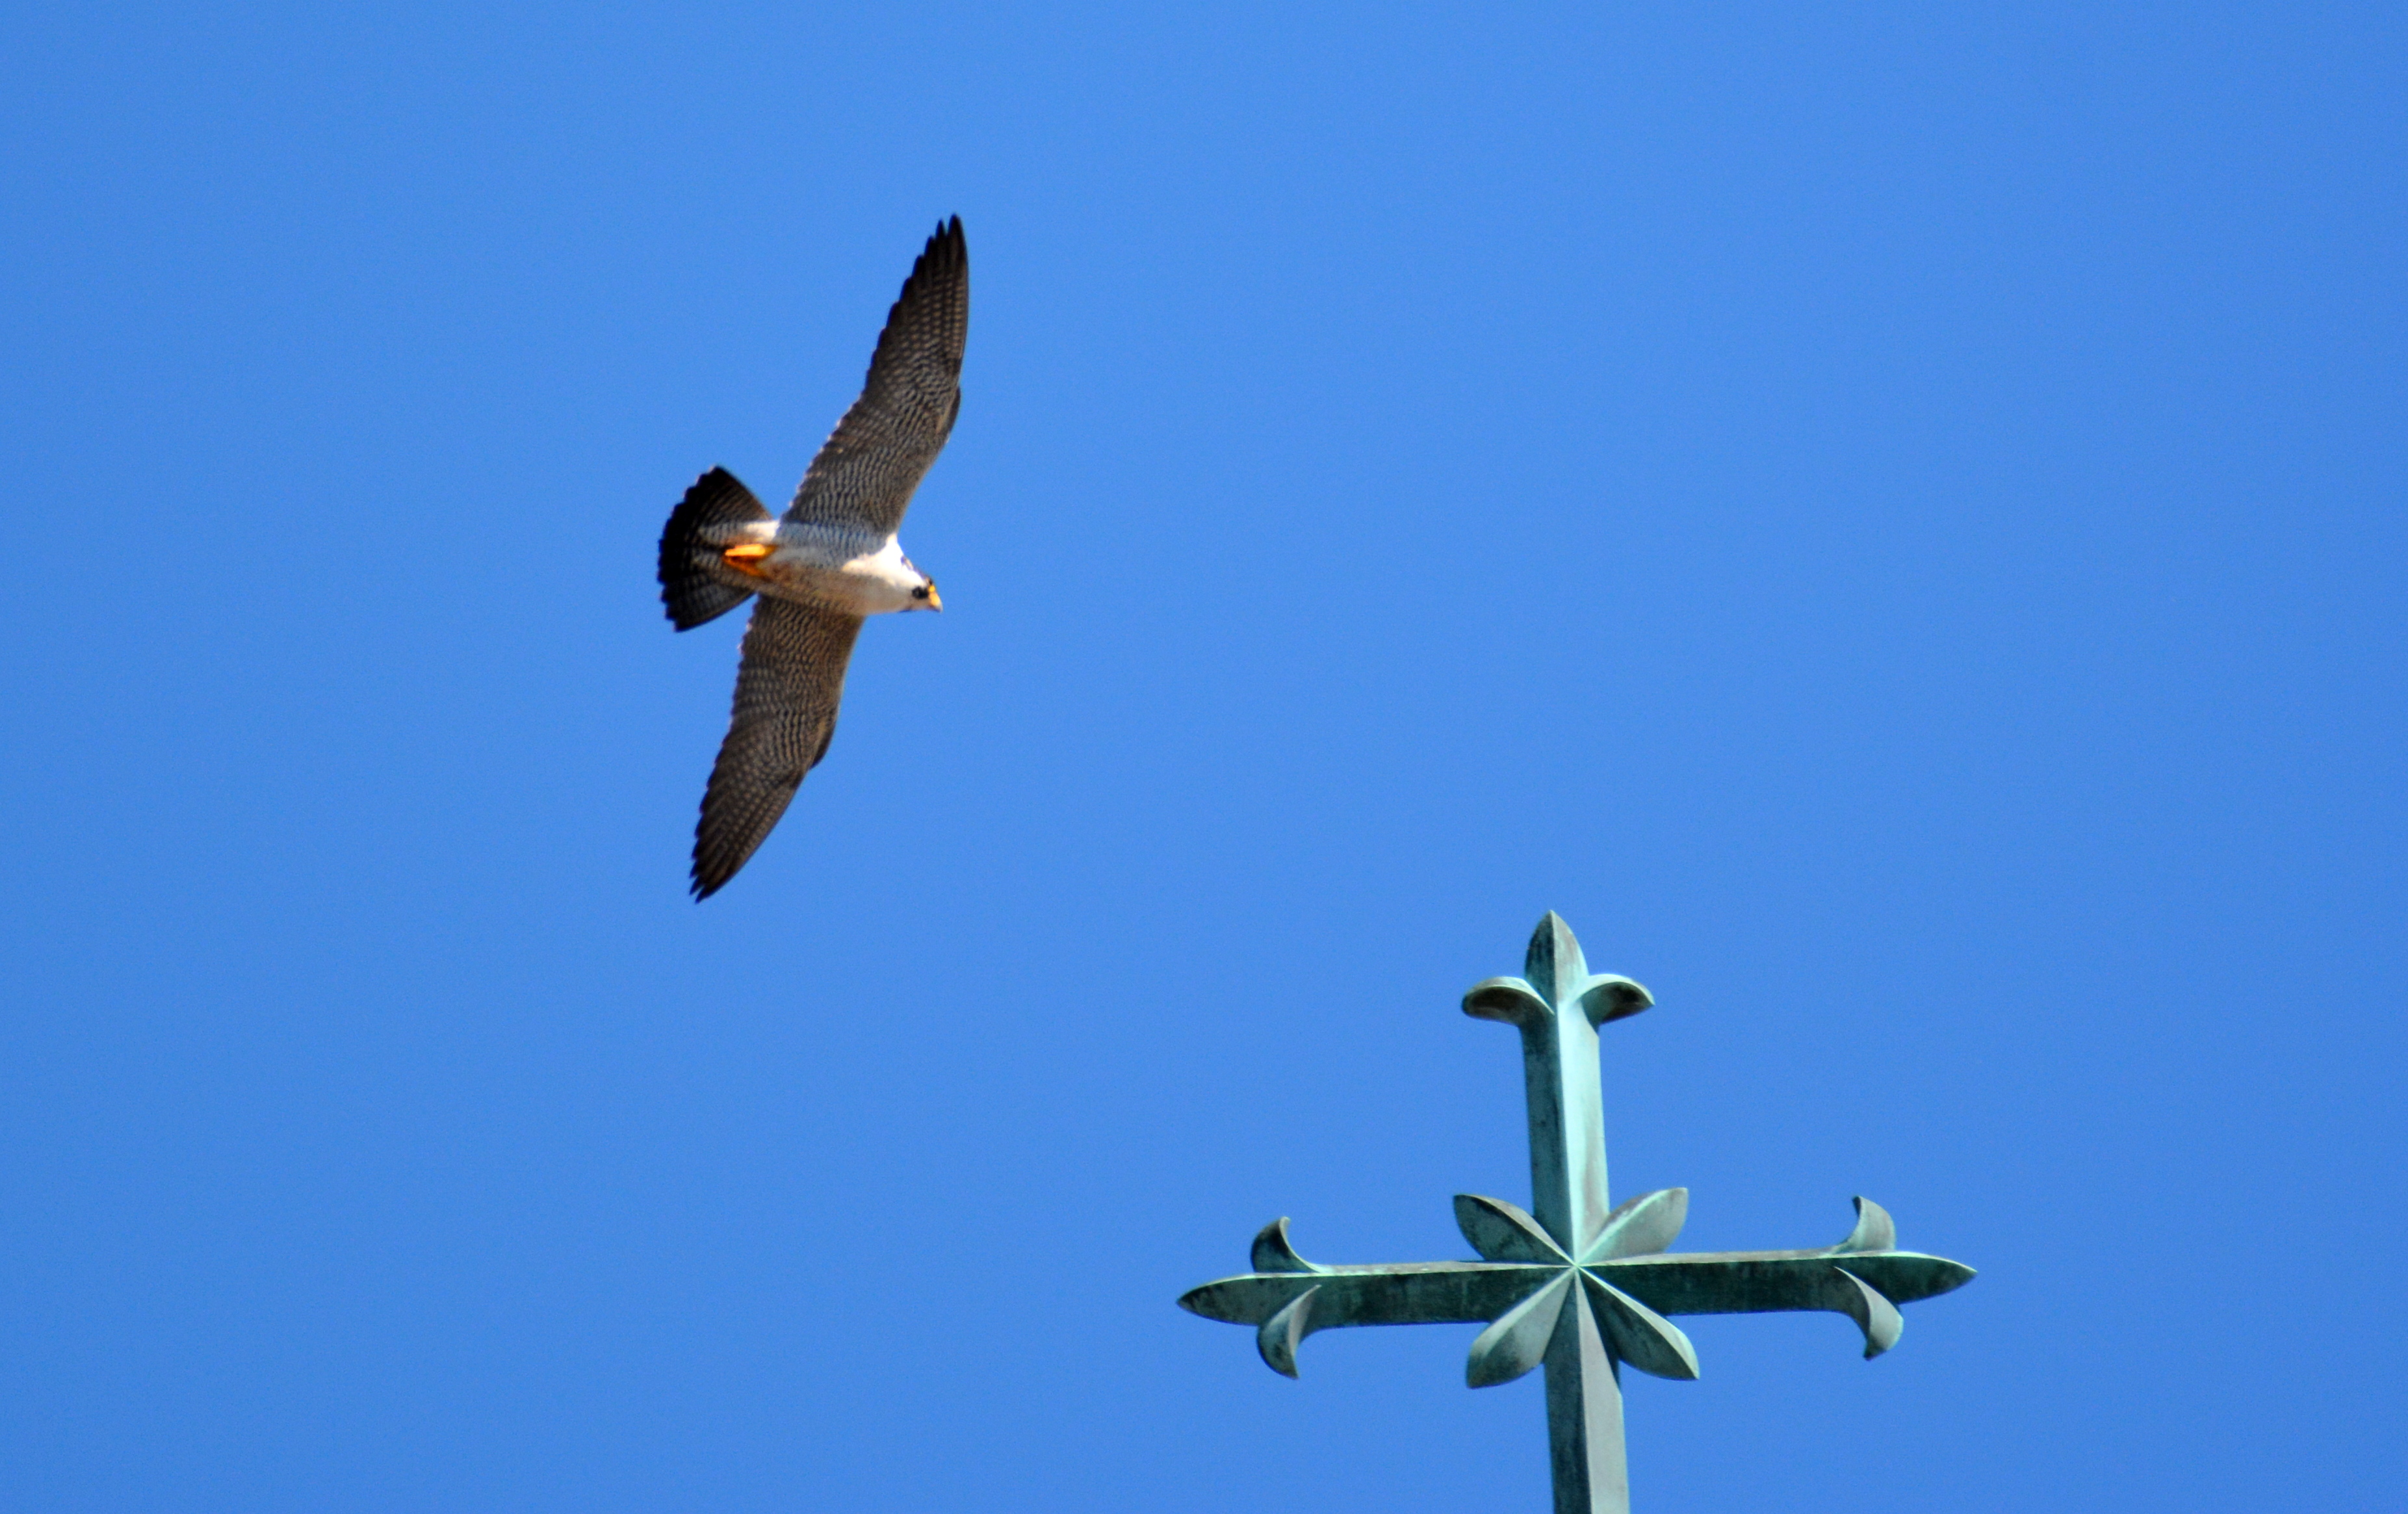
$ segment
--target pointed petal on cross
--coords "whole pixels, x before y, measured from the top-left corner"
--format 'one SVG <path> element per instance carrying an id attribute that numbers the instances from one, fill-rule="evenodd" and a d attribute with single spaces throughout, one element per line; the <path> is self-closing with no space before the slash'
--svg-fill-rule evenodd
<path id="1" fill-rule="evenodd" d="M 1571 1261 L 1529 1214 L 1510 1203 L 1479 1195 L 1457 1194 L 1454 1202 L 1458 1228 L 1483 1259 L 1493 1262 L 1523 1262 L 1569 1266 Z"/>
<path id="2" fill-rule="evenodd" d="M 1700 1375 L 1694 1348 L 1684 1332 L 1634 1298 L 1592 1273 L 1582 1274 L 1593 1292 L 1615 1357 L 1655 1377 L 1693 1381 Z"/>
<path id="3" fill-rule="evenodd" d="M 1312 1305 L 1319 1291 L 1317 1286 L 1306 1290 L 1272 1314 L 1258 1329 L 1258 1353 L 1273 1370 L 1292 1378 L 1299 1377 L 1296 1363 L 1296 1349 L 1309 1331 Z"/>
<path id="4" fill-rule="evenodd" d="M 1904 1320 L 1900 1312 L 1889 1299 L 1842 1266 L 1829 1269 L 1834 1284 L 1828 1290 L 1834 1301 L 1830 1306 L 1854 1318 L 1863 1332 L 1866 1343 L 1864 1356 L 1868 1361 L 1894 1347 L 1902 1334 Z"/>
<path id="5" fill-rule="evenodd" d="M 1296 1252 L 1287 1236 L 1288 1218 L 1282 1217 L 1263 1228 L 1253 1244 L 1250 1261 L 1255 1273 L 1311 1273 L 1318 1270 Z"/>
<path id="6" fill-rule="evenodd" d="M 1549 1283 L 1492 1322 L 1472 1343 L 1467 1364 L 1467 1385 L 1477 1388 L 1512 1381 L 1539 1366 L 1557 1328 L 1557 1323 L 1576 1274 L 1568 1268 Z"/>
<path id="7" fill-rule="evenodd" d="M 1527 981 L 1517 977 L 1498 977 L 1482 981 L 1465 994 L 1462 1006 L 1466 1015 L 1520 1026 L 1526 1022 L 1541 1022 L 1552 1014 L 1552 1006 Z"/>
<path id="8" fill-rule="evenodd" d="M 1676 1239 L 1685 1221 L 1689 1194 L 1684 1187 L 1652 1191 L 1625 1202 L 1610 1213 L 1594 1242 L 1582 1259 L 1585 1262 L 1603 1262 L 1632 1256 L 1663 1252 Z"/>
<path id="9" fill-rule="evenodd" d="M 1896 1250 L 1896 1225 L 1885 1208 L 1860 1195 L 1853 1200 L 1857 1213 L 1857 1220 L 1850 1234 L 1831 1249 L 1836 1254 Z"/>

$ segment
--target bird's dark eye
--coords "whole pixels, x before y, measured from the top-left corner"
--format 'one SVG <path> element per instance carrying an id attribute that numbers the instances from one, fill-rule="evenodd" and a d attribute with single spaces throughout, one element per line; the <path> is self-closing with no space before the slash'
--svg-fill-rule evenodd
<path id="1" fill-rule="evenodd" d="M 920 600 L 925 600 L 929 595 L 926 586 L 920 586 L 912 589 L 911 598 Z"/>

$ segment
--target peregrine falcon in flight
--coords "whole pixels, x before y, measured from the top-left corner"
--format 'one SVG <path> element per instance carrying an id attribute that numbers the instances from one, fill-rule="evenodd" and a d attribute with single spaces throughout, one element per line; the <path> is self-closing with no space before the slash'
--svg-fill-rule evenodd
<path id="1" fill-rule="evenodd" d="M 903 555 L 896 534 L 917 485 L 944 445 L 957 417 L 968 306 L 968 256 L 957 216 L 939 226 L 913 267 L 877 344 L 863 391 L 813 459 L 783 517 L 774 519 L 749 489 L 723 468 L 702 474 L 669 516 L 659 545 L 658 574 L 667 616 L 680 632 L 700 626 L 759 596 L 742 644 L 732 718 L 702 800 L 692 862 L 692 891 L 698 901 L 723 888 L 769 834 L 807 772 L 822 759 L 833 735 L 848 661 L 865 617 L 877 613 L 942 609 L 935 584 Z"/>

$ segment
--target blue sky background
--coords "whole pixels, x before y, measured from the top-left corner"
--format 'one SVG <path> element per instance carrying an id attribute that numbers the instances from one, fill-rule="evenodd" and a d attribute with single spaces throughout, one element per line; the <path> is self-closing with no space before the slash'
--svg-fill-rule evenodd
<path id="1" fill-rule="evenodd" d="M 37 1510 L 1543 1509 L 1541 1382 L 1466 1391 L 1467 1326 L 1319 1335 L 1288 1383 L 1235 1331 L 1173 1308 L 1278 1214 L 1319 1261 L 1459 1257 L 1449 1194 L 1527 1195 L 1516 1045 L 1455 1008 L 1552 906 L 1661 1006 L 1604 1038 L 1615 1190 L 1690 1185 L 1689 1249 L 1828 1244 L 1861 1191 L 1898 1215 L 1904 1242 L 1981 1268 L 1871 1365 L 1835 1315 L 1691 1319 L 1703 1381 L 1632 1380 L 1631 1465 L 1644 1509 L 2372 1509 L 2399 1496 L 2403 931 L 2408 33 L 2382 6 L 1221 6 L 16 7 L 0 26 L 0 431 L 16 549 L 0 673 L 0 1459 L 8 1507 Z M 964 417 L 905 531 L 949 608 L 867 627 L 834 751 L 749 871 L 700 908 L 683 891 L 693 810 L 724 722 L 739 621 L 673 636 L 651 580 L 661 518 L 714 462 L 781 500 L 857 384 L 881 318 L 928 227 L 958 210 L 976 269 Z"/>

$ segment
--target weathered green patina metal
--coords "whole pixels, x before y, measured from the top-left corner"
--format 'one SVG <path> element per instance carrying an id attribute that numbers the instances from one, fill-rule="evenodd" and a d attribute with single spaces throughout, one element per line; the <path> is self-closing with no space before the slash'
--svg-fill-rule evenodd
<path id="1" fill-rule="evenodd" d="M 1657 1190 L 1609 1209 L 1597 1028 L 1652 1007 L 1647 990 L 1626 977 L 1590 973 L 1570 928 L 1550 912 L 1531 938 L 1524 978 L 1489 978 L 1465 995 L 1465 1013 L 1517 1026 L 1524 1045 L 1533 1191 L 1531 1210 L 1469 1193 L 1454 1200 L 1459 1228 L 1483 1261 L 1332 1267 L 1304 1261 L 1289 1244 L 1284 1218 L 1264 1228 L 1252 1246 L 1252 1273 L 1206 1284 L 1182 1297 L 1181 1306 L 1211 1319 L 1256 1326 L 1259 1353 L 1273 1370 L 1295 1377 L 1297 1348 L 1309 1334 L 1340 1326 L 1430 1322 L 1486 1322 L 1470 1348 L 1466 1378 L 1475 1388 L 1509 1381 L 1543 1364 L 1556 1514 L 1626 1514 L 1628 1506 L 1619 1379 L 1621 1363 L 1661 1377 L 1696 1378 L 1698 1363 L 1690 1340 L 1665 1315 L 1823 1309 L 1848 1315 L 1863 1331 L 1868 1359 L 1896 1345 L 1904 1323 L 1897 1306 L 1953 1290 L 1973 1277 L 1973 1269 L 1942 1258 L 1897 1250 L 1892 1218 L 1871 1201 L 1856 1198 L 1856 1225 L 1845 1240 L 1827 1249 L 1664 1254 L 1685 1220 L 1686 1189 Z"/>

